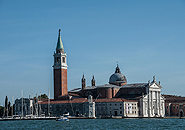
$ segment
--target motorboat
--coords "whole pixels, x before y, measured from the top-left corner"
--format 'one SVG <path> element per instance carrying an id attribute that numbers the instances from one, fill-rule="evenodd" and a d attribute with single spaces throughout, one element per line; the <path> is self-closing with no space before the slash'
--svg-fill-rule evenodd
<path id="1" fill-rule="evenodd" d="M 57 121 L 69 121 L 69 118 L 67 117 L 62 116 L 59 118 L 55 120 Z"/>

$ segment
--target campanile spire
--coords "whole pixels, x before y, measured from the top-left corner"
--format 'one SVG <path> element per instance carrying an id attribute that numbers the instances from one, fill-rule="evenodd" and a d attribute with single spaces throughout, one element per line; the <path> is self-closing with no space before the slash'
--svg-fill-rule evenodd
<path id="1" fill-rule="evenodd" d="M 61 29 L 59 29 L 58 39 L 57 44 L 56 50 L 63 50 L 64 52 L 63 42 L 62 44 L 61 34 L 60 36 Z"/>

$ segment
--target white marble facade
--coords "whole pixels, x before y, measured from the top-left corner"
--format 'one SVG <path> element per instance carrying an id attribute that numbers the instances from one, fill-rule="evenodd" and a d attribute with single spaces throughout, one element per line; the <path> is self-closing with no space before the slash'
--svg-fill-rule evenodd
<path id="1" fill-rule="evenodd" d="M 147 87 L 147 93 L 140 98 L 140 116 L 143 117 L 164 117 L 165 113 L 165 100 L 163 96 L 161 94 L 161 88 L 162 88 L 160 84 L 159 84 L 155 81 L 155 77 L 154 80 L 150 83 L 149 84 Z"/>

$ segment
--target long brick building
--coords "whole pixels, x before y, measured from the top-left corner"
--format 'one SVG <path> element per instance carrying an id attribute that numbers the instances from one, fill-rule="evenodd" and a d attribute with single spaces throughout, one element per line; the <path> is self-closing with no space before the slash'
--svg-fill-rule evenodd
<path id="1" fill-rule="evenodd" d="M 172 95 L 162 95 L 164 96 L 166 100 L 165 101 L 165 115 L 168 116 L 175 117 L 180 116 L 178 117 L 183 117 L 185 112 L 185 97 L 178 96 Z"/>

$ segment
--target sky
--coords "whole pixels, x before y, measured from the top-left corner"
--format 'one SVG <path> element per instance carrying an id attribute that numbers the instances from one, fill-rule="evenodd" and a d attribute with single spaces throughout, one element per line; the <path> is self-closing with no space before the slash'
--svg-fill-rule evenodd
<path id="1" fill-rule="evenodd" d="M 86 80 L 86 85 L 90 87 L 93 74 L 96 80 L 96 85 L 107 84 L 111 75 L 113 74 L 118 63 L 122 73 L 126 76 L 128 83 L 146 83 L 153 80 L 154 74 L 157 82 L 161 81 L 162 91 L 163 94 L 169 94 L 185 96 L 185 36 L 185 0 L 131 0 L 59 0 L 38 0 L 27 1 L 23 0 L 0 0 L 0 106 L 4 104 L 6 94 L 11 102 L 14 95 L 14 100 L 22 97 L 21 90 L 23 90 L 23 97 L 36 96 L 36 94 L 48 94 L 50 88 L 50 98 L 53 98 L 53 70 L 52 66 L 54 61 L 53 55 L 56 47 L 58 35 L 58 30 L 61 29 L 61 34 L 65 52 L 67 53 L 68 75 L 68 90 L 81 87 L 81 79 L 84 72 Z"/>

